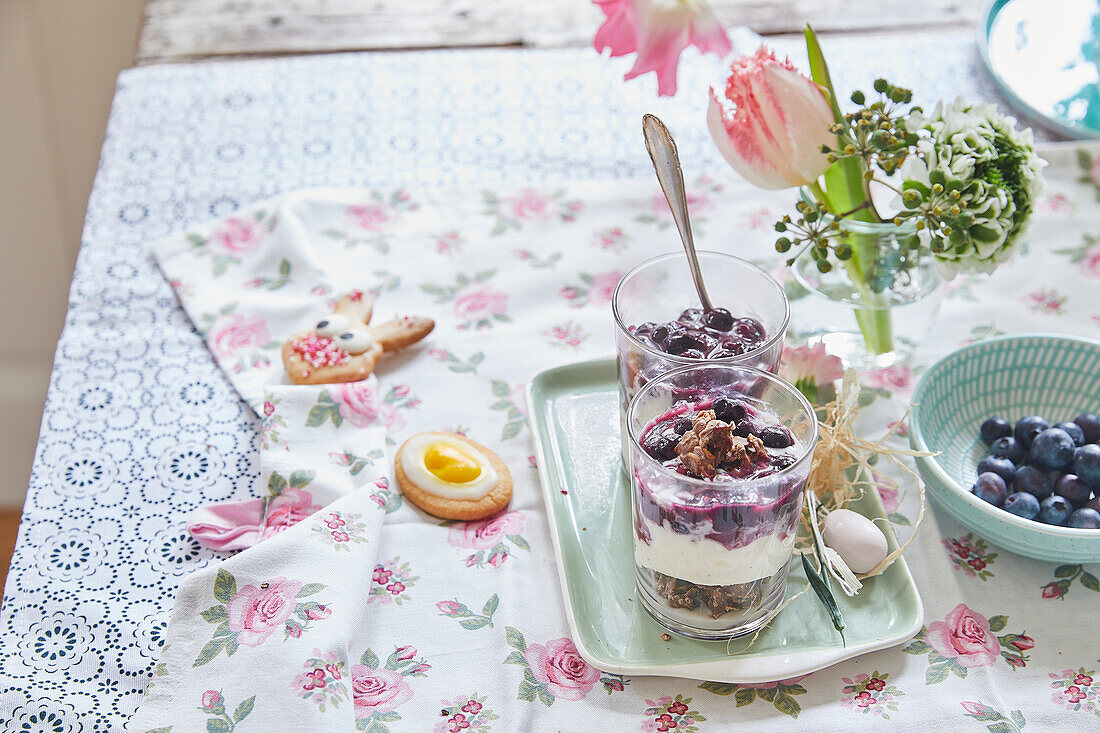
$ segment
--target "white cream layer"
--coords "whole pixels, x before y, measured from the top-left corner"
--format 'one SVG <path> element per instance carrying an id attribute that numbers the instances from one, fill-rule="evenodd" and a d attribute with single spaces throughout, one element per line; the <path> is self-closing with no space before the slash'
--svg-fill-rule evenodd
<path id="1" fill-rule="evenodd" d="M 747 545 L 731 549 L 704 537 L 677 533 L 643 518 L 643 521 L 652 541 L 648 544 L 635 536 L 635 557 L 637 564 L 675 578 L 701 585 L 726 585 L 746 583 L 775 575 L 791 557 L 795 535 L 792 531 L 784 540 L 773 534 L 763 536 Z"/>
<path id="2" fill-rule="evenodd" d="M 408 478 L 422 490 L 443 498 L 475 501 L 490 493 L 499 481 L 498 475 L 487 456 L 470 444 L 443 433 L 422 433 L 409 439 L 402 450 L 401 460 L 403 469 Z M 477 461 L 481 469 L 480 475 L 472 481 L 460 484 L 444 482 L 428 470 L 424 463 L 424 455 L 431 445 L 440 443 L 450 445 L 471 456 Z"/>

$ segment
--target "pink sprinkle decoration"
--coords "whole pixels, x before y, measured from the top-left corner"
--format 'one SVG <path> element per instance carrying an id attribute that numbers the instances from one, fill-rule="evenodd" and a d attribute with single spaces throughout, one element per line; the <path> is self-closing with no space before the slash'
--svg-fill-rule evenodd
<path id="1" fill-rule="evenodd" d="M 315 368 L 337 365 L 346 362 L 349 354 L 339 349 L 332 338 L 312 333 L 296 339 L 291 344 L 292 350 L 298 354 Z"/>

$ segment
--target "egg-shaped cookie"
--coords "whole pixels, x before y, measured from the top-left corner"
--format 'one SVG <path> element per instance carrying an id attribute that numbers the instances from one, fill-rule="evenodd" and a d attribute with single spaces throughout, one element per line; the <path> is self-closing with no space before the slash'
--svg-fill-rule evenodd
<path id="1" fill-rule="evenodd" d="M 425 432 L 412 436 L 399 449 L 395 457 L 395 475 L 405 497 L 424 511 L 441 518 L 468 521 L 489 517 L 507 506 L 512 494 L 512 478 L 506 465 L 493 451 L 461 435 L 441 432 Z"/>

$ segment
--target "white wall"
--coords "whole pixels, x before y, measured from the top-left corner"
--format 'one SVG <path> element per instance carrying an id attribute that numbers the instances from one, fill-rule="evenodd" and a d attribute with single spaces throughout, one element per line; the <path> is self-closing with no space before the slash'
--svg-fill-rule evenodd
<path id="1" fill-rule="evenodd" d="M 68 288 L 81 234 L 87 198 L 95 172 L 117 73 L 131 65 L 145 0 L 0 0 L 0 313 L 0 404 L 0 507 L 22 507 L 53 355 L 66 310 Z"/>

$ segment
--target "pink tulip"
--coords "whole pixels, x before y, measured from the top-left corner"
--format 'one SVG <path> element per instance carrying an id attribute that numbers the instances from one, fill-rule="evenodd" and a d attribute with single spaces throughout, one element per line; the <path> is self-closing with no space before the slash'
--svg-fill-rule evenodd
<path id="1" fill-rule="evenodd" d="M 754 55 L 741 57 L 733 62 L 725 90 L 725 100 L 720 99 L 712 88 L 708 112 L 708 126 L 720 152 L 735 170 L 754 185 L 766 189 L 782 189 L 813 183 L 830 165 L 820 148 L 824 144 L 836 146 L 836 136 L 828 131 L 834 120 L 831 106 L 824 93 L 812 80 L 799 73 L 788 60 L 779 62 L 771 50 L 761 46 Z"/>
<path id="2" fill-rule="evenodd" d="M 728 37 L 706 0 L 593 0 L 607 17 L 594 38 L 594 47 L 600 52 L 609 48 L 611 56 L 615 57 L 637 52 L 635 63 L 625 77 L 626 81 L 653 70 L 657 75 L 659 95 L 673 96 L 677 89 L 677 69 L 681 53 L 689 45 L 695 45 L 702 53 L 713 52 L 721 56 L 730 52 L 731 46 Z"/>

